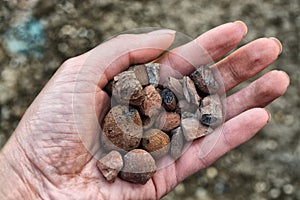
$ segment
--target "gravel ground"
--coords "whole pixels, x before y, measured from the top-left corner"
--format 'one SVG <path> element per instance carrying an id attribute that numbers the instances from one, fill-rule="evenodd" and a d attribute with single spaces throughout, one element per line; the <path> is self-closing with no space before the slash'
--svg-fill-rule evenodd
<path id="1" fill-rule="evenodd" d="M 300 55 L 299 37 L 300 31 L 300 0 L 267 0 L 263 1 L 255 0 L 177 0 L 163 1 L 129 0 L 125 1 L 109 0 L 69 1 L 11 0 L 13 1 L 2 1 L 0 8 L 0 71 L 0 147 L 3 146 L 17 125 L 27 107 L 63 61 L 68 58 L 85 52 L 111 36 L 132 28 L 145 27 L 161 27 L 173 29 L 194 37 L 220 24 L 232 21 L 241 20 L 247 23 L 249 30 L 248 34 L 241 45 L 256 38 L 276 36 L 282 41 L 284 49 L 278 61 L 273 64 L 269 69 L 279 69 L 284 70 L 291 76 L 291 85 L 285 95 L 274 102 L 268 107 L 272 114 L 272 121 L 256 136 L 250 141 L 223 157 L 210 167 L 188 178 L 163 199 L 252 199 L 300 199 L 300 170 L 299 118 L 300 112 L 300 93 L 298 88 L 300 83 L 298 66 Z"/>

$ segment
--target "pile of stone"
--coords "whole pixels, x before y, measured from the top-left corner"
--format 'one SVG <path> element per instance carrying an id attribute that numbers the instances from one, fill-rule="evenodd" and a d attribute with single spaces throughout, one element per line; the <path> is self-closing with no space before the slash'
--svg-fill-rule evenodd
<path id="1" fill-rule="evenodd" d="M 115 103 L 105 117 L 102 125 L 101 142 L 101 146 L 107 154 L 98 161 L 97 166 L 105 178 L 110 182 L 114 182 L 117 176 L 124 180 L 135 183 L 144 184 L 152 177 L 156 170 L 156 161 L 169 154 L 173 159 L 178 159 L 181 155 L 185 144 L 208 134 L 222 122 L 222 107 L 220 99 L 217 93 L 219 86 L 213 75 L 211 69 L 205 66 L 198 67 L 193 73 L 188 76 L 183 76 L 180 80 L 169 76 L 165 84 L 160 85 L 160 64 L 156 63 L 150 63 L 134 66 L 114 77 L 114 80 L 107 85 L 106 89 Z"/>

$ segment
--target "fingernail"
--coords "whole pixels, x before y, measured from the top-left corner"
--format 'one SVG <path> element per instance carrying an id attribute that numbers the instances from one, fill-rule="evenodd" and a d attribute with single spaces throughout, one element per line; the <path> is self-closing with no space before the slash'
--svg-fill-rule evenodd
<path id="1" fill-rule="evenodd" d="M 176 31 L 168 29 L 162 29 L 154 31 L 147 33 L 150 35 L 158 35 L 167 34 L 174 35 L 174 34 Z"/>
<path id="2" fill-rule="evenodd" d="M 269 110 L 265 109 L 268 114 L 269 118 L 267 121 L 268 124 L 271 120 L 271 114 Z"/>
<path id="3" fill-rule="evenodd" d="M 279 48 L 279 54 L 281 54 L 283 48 L 281 43 L 280 40 L 274 37 L 270 37 L 270 39 L 274 40 L 277 44 Z"/>
<path id="4" fill-rule="evenodd" d="M 246 36 L 248 31 L 247 25 L 242 21 L 238 20 L 239 21 L 232 22 L 234 23 L 242 26 L 244 30 L 244 35 L 242 36 Z"/>

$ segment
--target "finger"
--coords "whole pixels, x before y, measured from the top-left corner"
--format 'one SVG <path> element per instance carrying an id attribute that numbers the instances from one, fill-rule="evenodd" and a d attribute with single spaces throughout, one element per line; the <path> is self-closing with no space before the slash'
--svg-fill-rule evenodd
<path id="1" fill-rule="evenodd" d="M 255 135 L 259 130 L 265 126 L 269 119 L 269 113 L 264 109 L 258 108 L 254 108 L 243 113 L 235 117 L 228 121 L 224 124 L 223 128 L 218 128 L 211 134 L 206 136 L 202 139 L 194 141 L 190 148 L 177 160 L 176 165 L 177 179 L 179 182 L 183 180 L 187 177 L 196 172 L 208 166 L 229 151 L 234 148 L 245 142 Z"/>
<path id="2" fill-rule="evenodd" d="M 215 69 L 217 68 L 223 80 L 225 91 L 228 91 L 240 83 L 250 78 L 267 67 L 269 65 L 275 61 L 281 52 L 282 47 L 280 43 L 277 39 L 271 39 L 263 38 L 254 41 L 242 47 L 225 58 L 219 62 L 212 68 Z"/>
<path id="3" fill-rule="evenodd" d="M 281 71 L 271 71 L 266 74 L 246 87 L 232 95 L 226 98 L 223 103 L 225 106 L 225 120 L 228 120 L 245 111 L 252 108 L 257 107 L 264 107 L 266 106 L 275 99 L 284 94 L 289 84 L 289 77 L 285 72 Z"/>
<path id="4" fill-rule="evenodd" d="M 223 56 L 237 46 L 240 42 L 247 32 L 247 26 L 242 22 L 238 21 L 233 23 L 228 23 L 217 27 L 203 34 L 197 38 L 193 41 L 174 49 L 170 52 L 161 57 L 158 62 L 167 66 L 171 67 L 176 71 L 183 75 L 191 73 L 195 68 L 193 66 L 210 63 L 214 60 L 218 59 Z M 161 72 L 168 74 L 169 70 L 170 69 L 164 70 Z"/>
<path id="5" fill-rule="evenodd" d="M 108 41 L 101 44 L 87 53 L 69 60 L 65 65 L 69 68 L 75 65 L 80 67 L 80 71 L 77 80 L 81 81 L 81 77 L 84 81 L 88 78 L 90 82 L 98 81 L 98 87 L 103 88 L 107 83 L 110 80 L 117 74 L 129 67 L 130 65 L 138 63 L 144 63 L 154 59 L 157 57 L 171 45 L 175 36 L 175 31 L 166 29 L 143 34 L 128 34 L 120 35 Z"/>

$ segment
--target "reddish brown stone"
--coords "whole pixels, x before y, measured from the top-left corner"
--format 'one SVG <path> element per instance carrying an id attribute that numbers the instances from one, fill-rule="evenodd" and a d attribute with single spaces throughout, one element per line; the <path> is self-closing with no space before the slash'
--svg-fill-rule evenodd
<path id="1" fill-rule="evenodd" d="M 120 178 L 127 181 L 139 184 L 146 184 L 148 180 L 152 177 L 156 170 L 155 160 L 153 158 L 147 151 L 140 149 L 134 149 L 126 154 L 124 157 L 124 166 L 122 170 L 119 174 Z"/>
<path id="2" fill-rule="evenodd" d="M 142 125 L 142 121 L 138 112 L 135 108 L 119 105 L 112 108 L 104 118 L 103 128 L 102 143 L 103 147 L 107 149 L 117 149 L 119 148 L 126 151 L 136 148 L 139 144 L 142 136 L 143 130 Z"/>
<path id="3" fill-rule="evenodd" d="M 140 107 L 140 110 L 143 115 L 150 117 L 158 113 L 160 108 L 161 108 L 162 100 L 160 95 L 156 90 L 154 86 L 150 85 L 144 88 L 144 99 Z"/>
<path id="4" fill-rule="evenodd" d="M 172 130 L 180 125 L 180 115 L 178 113 L 170 112 L 161 112 L 156 121 L 156 126 L 157 128 L 167 132 Z"/>
<path id="5" fill-rule="evenodd" d="M 162 157 L 166 154 L 168 153 L 170 146 L 170 139 L 168 135 L 162 131 L 158 129 L 151 129 L 146 132 L 145 132 L 142 140 L 142 144 L 143 148 L 147 151 L 156 159 L 158 159 Z"/>
<path id="6" fill-rule="evenodd" d="M 97 166 L 100 171 L 107 181 L 112 182 L 114 182 L 119 173 L 123 166 L 123 161 L 122 157 L 120 153 L 116 151 L 112 151 L 106 155 L 97 162 Z"/>

